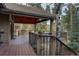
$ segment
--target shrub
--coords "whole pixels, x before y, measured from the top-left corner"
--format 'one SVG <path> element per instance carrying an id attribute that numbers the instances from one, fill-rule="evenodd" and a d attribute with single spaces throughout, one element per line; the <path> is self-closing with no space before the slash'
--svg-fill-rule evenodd
<path id="1" fill-rule="evenodd" d="M 79 52 L 79 43 L 77 42 L 71 42 L 67 45 L 74 50 Z"/>

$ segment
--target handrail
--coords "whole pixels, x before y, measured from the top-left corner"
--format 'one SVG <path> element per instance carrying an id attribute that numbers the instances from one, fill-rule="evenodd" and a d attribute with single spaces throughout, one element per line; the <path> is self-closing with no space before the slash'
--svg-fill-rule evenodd
<path id="1" fill-rule="evenodd" d="M 58 41 L 66 47 L 72 52 L 76 55 L 78 55 L 76 51 L 75 51 L 71 48 L 69 47 L 60 40 L 59 39 L 55 37 L 57 41 Z"/>
<path id="2" fill-rule="evenodd" d="M 43 34 L 31 33 L 34 34 L 40 37 L 45 37 L 56 38 L 56 40 L 66 47 L 67 49 L 73 53 L 75 54 L 73 55 L 78 55 L 76 51 L 75 51 L 71 48 L 69 47 L 64 43 L 56 37 L 52 35 L 47 35 Z"/>

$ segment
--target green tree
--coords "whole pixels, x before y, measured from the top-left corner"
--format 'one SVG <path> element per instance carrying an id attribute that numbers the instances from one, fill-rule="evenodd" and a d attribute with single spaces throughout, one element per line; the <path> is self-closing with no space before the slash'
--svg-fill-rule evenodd
<path id="1" fill-rule="evenodd" d="M 62 15 L 62 20 L 61 21 L 63 26 L 66 31 L 67 31 L 68 35 L 69 38 L 68 38 L 70 42 L 69 41 L 69 46 L 74 49 L 74 50 L 79 51 L 79 46 L 78 48 L 79 42 L 79 33 L 78 35 L 79 31 L 78 25 L 79 23 L 76 16 L 77 16 L 76 13 L 77 12 L 76 9 L 77 9 L 75 4 L 68 4 L 68 10 L 65 10 L 66 15 Z"/>
<path id="2" fill-rule="evenodd" d="M 42 9 L 41 3 L 30 3 L 28 4 L 34 7 L 37 7 L 41 9 Z"/>
<path id="3" fill-rule="evenodd" d="M 38 23 L 36 28 L 37 32 L 49 32 L 49 30 L 47 28 L 47 21 L 44 21 L 46 22 Z"/>
<path id="4" fill-rule="evenodd" d="M 46 5 L 46 11 L 50 13 L 50 5 Z"/>
<path id="5" fill-rule="evenodd" d="M 46 27 L 47 25 L 47 21 L 43 21 L 45 22 L 39 23 L 37 24 L 36 29 L 37 32 L 49 32 L 49 29 L 48 31 Z M 39 8 L 42 9 L 44 8 L 42 7 L 41 3 L 31 3 L 28 5 L 30 5 L 34 7 L 34 6 Z M 50 6 L 48 4 L 46 7 L 46 11 L 49 12 L 50 12 Z M 34 27 L 34 29 L 35 29 L 35 28 Z"/>

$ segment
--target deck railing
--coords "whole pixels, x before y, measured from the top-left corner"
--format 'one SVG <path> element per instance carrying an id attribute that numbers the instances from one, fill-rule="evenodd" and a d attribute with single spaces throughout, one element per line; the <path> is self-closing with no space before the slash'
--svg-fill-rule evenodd
<path id="1" fill-rule="evenodd" d="M 77 53 L 65 44 L 60 40 L 54 36 L 51 35 L 51 33 L 45 33 L 43 34 L 44 33 L 40 34 L 31 33 L 30 31 L 29 36 L 29 42 L 34 49 L 34 50 L 38 56 L 39 55 L 45 56 L 52 55 L 77 55 Z M 59 46 L 61 47 L 57 48 L 56 43 L 56 41 L 57 41 L 58 41 L 60 45 Z M 53 46 L 54 46 L 54 47 L 53 48 Z M 57 52 L 57 50 L 58 50 L 58 51 Z"/>

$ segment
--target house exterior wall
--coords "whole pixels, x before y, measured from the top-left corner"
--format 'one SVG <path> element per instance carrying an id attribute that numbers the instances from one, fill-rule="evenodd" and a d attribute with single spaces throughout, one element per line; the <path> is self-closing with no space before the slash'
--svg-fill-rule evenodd
<path id="1" fill-rule="evenodd" d="M 10 25 L 9 19 L 9 15 L 0 14 L 0 32 L 3 31 L 4 32 L 1 36 L 1 37 L 0 41 L 4 42 L 8 42 L 11 38 Z"/>

